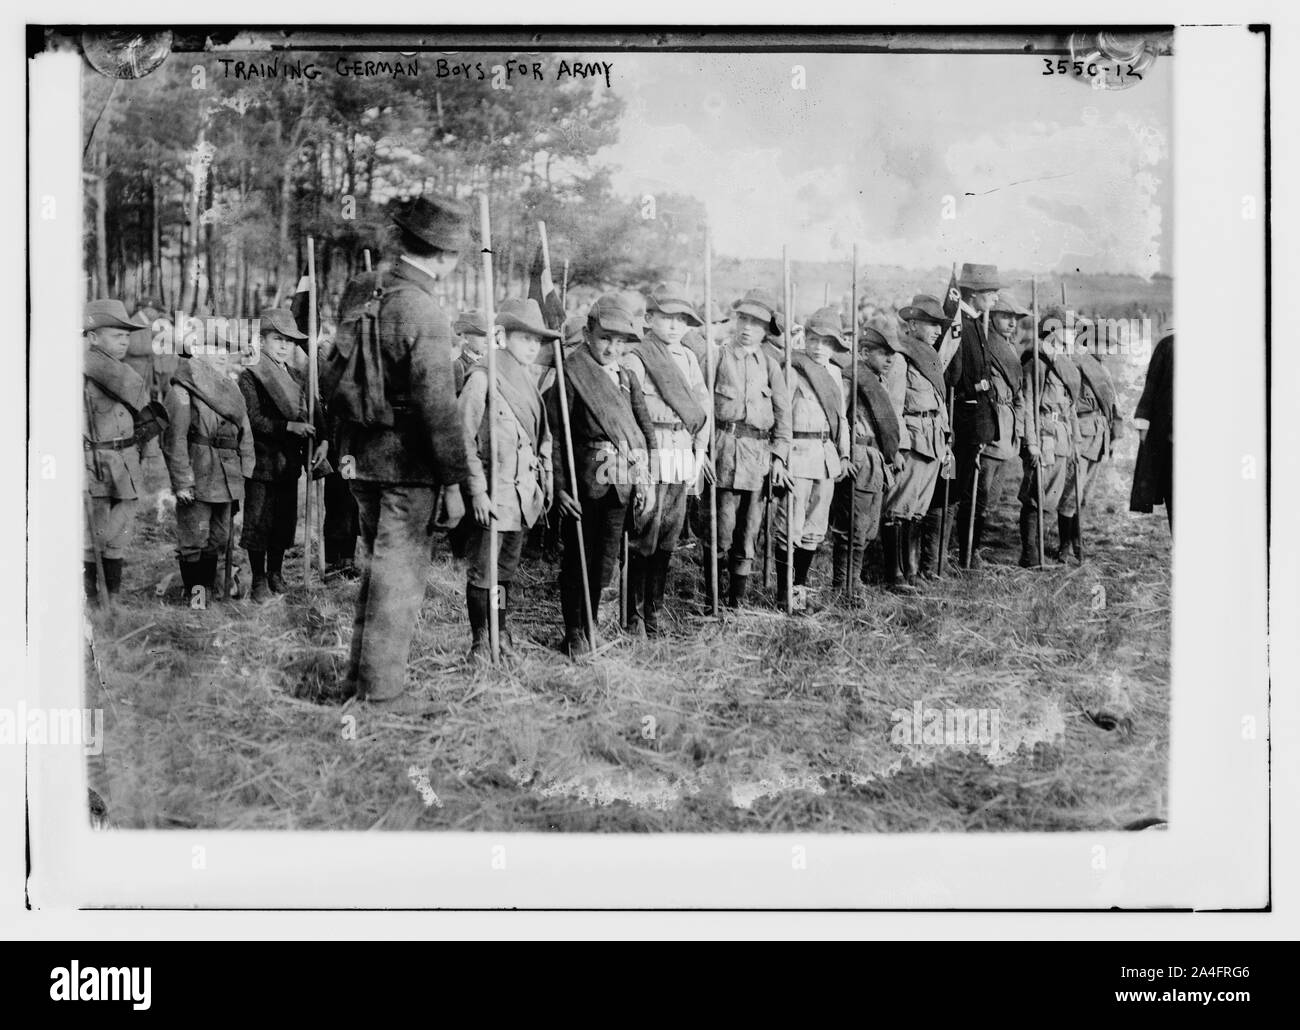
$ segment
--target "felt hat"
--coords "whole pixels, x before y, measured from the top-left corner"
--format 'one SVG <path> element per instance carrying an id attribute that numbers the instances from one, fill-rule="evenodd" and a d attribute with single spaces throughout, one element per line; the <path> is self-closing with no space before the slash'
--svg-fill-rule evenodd
<path id="1" fill-rule="evenodd" d="M 898 312 L 899 319 L 905 321 L 921 320 L 941 325 L 946 324 L 950 319 L 944 314 L 942 306 L 938 299 L 930 295 L 918 294 L 913 297 L 911 303 L 900 308 Z"/>
<path id="2" fill-rule="evenodd" d="M 960 288 L 968 289 L 978 292 L 997 290 L 1001 288 L 996 265 L 964 263 L 956 285 Z"/>
<path id="3" fill-rule="evenodd" d="M 275 331 L 287 339 L 298 341 L 306 341 L 308 336 L 300 331 L 290 311 L 284 308 L 267 308 L 260 313 L 261 331 L 264 335 L 267 331 Z"/>
<path id="4" fill-rule="evenodd" d="M 588 324 L 594 323 L 604 330 L 634 337 L 638 340 L 643 339 L 644 327 L 644 310 L 638 311 L 637 306 L 627 291 L 616 291 L 601 295 L 592 305 L 587 316 Z"/>
<path id="5" fill-rule="evenodd" d="M 812 314 L 805 323 L 805 333 L 818 335 L 832 340 L 837 348 L 841 350 L 850 350 L 850 344 L 845 340 L 842 322 L 838 308 L 830 305 L 819 309 Z"/>
<path id="6" fill-rule="evenodd" d="M 892 351 L 897 351 L 899 347 L 897 334 L 883 331 L 873 326 L 865 326 L 860 329 L 858 337 L 859 348 L 864 345 L 884 347 Z"/>
<path id="7" fill-rule="evenodd" d="M 566 319 L 563 329 L 563 341 L 565 345 L 574 345 L 583 342 L 583 333 L 586 323 L 586 318 L 581 315 L 573 315 Z"/>
<path id="8" fill-rule="evenodd" d="M 487 336 L 487 328 L 483 312 L 477 309 L 472 309 L 460 313 L 453 324 L 453 331 L 462 336 L 466 335 Z"/>
<path id="9" fill-rule="evenodd" d="M 147 328 L 149 324 L 142 319 L 133 319 L 128 315 L 124 305 L 120 300 L 102 299 L 88 302 L 85 306 L 83 324 L 83 332 L 104 328 L 115 328 L 131 330 Z"/>
<path id="10" fill-rule="evenodd" d="M 739 315 L 746 315 L 767 323 L 773 332 L 781 332 L 777 318 L 778 302 L 769 291 L 762 288 L 748 290 L 743 297 L 732 304 L 733 311 Z"/>
<path id="11" fill-rule="evenodd" d="M 538 304 L 534 299 L 509 298 L 501 302 L 496 313 L 495 324 L 509 331 L 524 331 L 532 333 L 546 340 L 557 340 L 562 334 L 547 327 Z"/>
<path id="12" fill-rule="evenodd" d="M 703 326 L 703 321 L 699 316 L 687 296 L 687 292 L 683 284 L 676 282 L 664 282 L 656 286 L 647 296 L 647 310 L 683 316 L 690 326 Z"/>
<path id="13" fill-rule="evenodd" d="M 394 224 L 418 238 L 430 246 L 445 251 L 462 251 L 468 243 L 468 231 L 469 213 L 467 207 L 459 201 L 436 195 L 423 195 L 395 206 L 389 216 Z"/>

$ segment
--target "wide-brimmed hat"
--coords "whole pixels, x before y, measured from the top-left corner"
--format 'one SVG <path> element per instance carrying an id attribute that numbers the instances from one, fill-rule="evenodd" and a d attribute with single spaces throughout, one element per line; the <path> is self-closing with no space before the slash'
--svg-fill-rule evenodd
<path id="1" fill-rule="evenodd" d="M 102 299 L 88 302 L 85 307 L 83 323 L 83 332 L 104 328 L 117 328 L 131 330 L 136 330 L 150 326 L 143 318 L 135 319 L 129 316 L 123 303 L 119 300 Z"/>
<path id="2" fill-rule="evenodd" d="M 467 335 L 486 336 L 488 332 L 484 313 L 476 308 L 459 313 L 453 324 L 453 331 L 462 336 Z"/>
<path id="3" fill-rule="evenodd" d="M 703 322 L 687 296 L 687 292 L 683 284 L 671 281 L 658 284 L 647 296 L 647 309 L 665 314 L 682 315 L 691 326 L 702 326 Z"/>
<path id="4" fill-rule="evenodd" d="M 424 195 L 396 205 L 390 212 L 392 222 L 432 247 L 442 250 L 459 252 L 465 248 L 468 242 L 468 228 L 469 212 L 464 204 L 450 198 L 433 195 Z"/>
<path id="5" fill-rule="evenodd" d="M 711 302 L 711 306 L 709 314 L 709 321 L 713 324 L 727 323 L 731 318 L 731 311 L 724 307 L 715 300 Z"/>
<path id="6" fill-rule="evenodd" d="M 779 305 L 777 300 L 769 291 L 762 288 L 748 290 L 743 297 L 732 304 L 732 310 L 737 314 L 743 314 L 768 323 L 771 330 L 778 333 L 781 331 L 777 317 Z"/>
<path id="7" fill-rule="evenodd" d="M 998 279 L 998 271 L 996 265 L 964 263 L 956 285 L 960 288 L 968 289 L 977 292 L 997 290 L 1002 286 Z"/>
<path id="8" fill-rule="evenodd" d="M 1040 338 L 1060 327 L 1063 332 L 1066 327 L 1066 312 L 1060 306 L 1052 305 L 1042 312 L 1039 322 L 1038 331 Z M 1056 324 L 1048 328 L 1044 328 L 1050 320 Z"/>
<path id="9" fill-rule="evenodd" d="M 633 336 L 638 340 L 643 339 L 644 327 L 644 310 L 637 311 L 637 306 L 626 290 L 603 294 L 592 304 L 587 317 L 588 324 L 593 322 L 606 331 Z"/>
<path id="10" fill-rule="evenodd" d="M 990 309 L 990 313 L 1003 313 L 1012 315 L 1018 318 L 1031 313 L 1016 301 L 1014 297 L 1007 293 L 999 293 L 993 305 Z"/>
<path id="11" fill-rule="evenodd" d="M 532 299 L 510 298 L 502 301 L 496 312 L 495 324 L 508 331 L 524 331 L 532 333 L 546 340 L 558 340 L 561 334 L 547 327 L 537 302 Z"/>
<path id="12" fill-rule="evenodd" d="M 918 294 L 913 297 L 911 303 L 900 308 L 898 312 L 898 318 L 904 322 L 916 320 L 926 321 L 934 324 L 943 325 L 951 320 L 944 313 L 942 305 L 938 299 L 931 295 Z"/>
<path id="13" fill-rule="evenodd" d="M 858 346 L 869 345 L 882 346 L 892 351 L 897 351 L 899 347 L 897 334 L 885 331 L 872 326 L 861 327 L 858 336 Z"/>
<path id="14" fill-rule="evenodd" d="M 273 331 L 290 340 L 299 341 L 307 340 L 307 335 L 300 331 L 290 311 L 284 308 L 267 308 L 260 313 L 260 330 L 263 335 L 269 331 Z"/>
<path id="15" fill-rule="evenodd" d="M 850 350 L 850 344 L 845 341 L 843 326 L 838 308 L 830 305 L 817 310 L 808 318 L 804 326 L 806 334 L 813 334 L 831 339 L 840 350 Z"/>

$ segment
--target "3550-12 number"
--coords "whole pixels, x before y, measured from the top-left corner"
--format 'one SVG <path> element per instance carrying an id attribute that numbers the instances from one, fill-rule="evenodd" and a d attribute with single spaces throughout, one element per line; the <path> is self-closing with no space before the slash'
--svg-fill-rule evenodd
<path id="1" fill-rule="evenodd" d="M 1063 58 L 1054 60 L 1043 56 L 1044 68 L 1041 74 L 1046 75 L 1056 74 L 1081 76 L 1085 75 L 1094 78 L 1113 69 L 1113 74 L 1120 78 L 1129 77 L 1141 80 L 1143 75 L 1135 69 L 1134 64 L 1128 64 L 1126 68 L 1121 64 L 1110 65 L 1103 63 L 1091 62 L 1086 64 L 1080 61 L 1070 62 Z"/>

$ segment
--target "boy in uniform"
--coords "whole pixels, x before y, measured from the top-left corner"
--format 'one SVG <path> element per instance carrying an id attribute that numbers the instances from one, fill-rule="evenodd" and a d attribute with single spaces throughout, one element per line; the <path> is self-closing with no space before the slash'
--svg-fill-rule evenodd
<path id="1" fill-rule="evenodd" d="M 977 487 L 972 546 L 968 562 L 973 569 L 980 564 L 979 548 L 983 537 L 988 514 L 997 510 L 1005 491 L 1012 462 L 1018 457 L 1020 440 L 1017 434 L 1014 407 L 1021 388 L 1021 367 L 1016 342 L 1019 318 L 1026 312 L 1008 295 L 1000 293 L 991 307 L 987 340 L 988 376 L 995 407 L 998 430 L 996 438 L 985 445 L 978 458 L 979 478 Z M 967 542 L 966 523 L 961 522 L 958 527 L 960 561 L 967 562 Z"/>
<path id="2" fill-rule="evenodd" d="M 833 546 L 833 590 L 846 590 L 853 577 L 862 577 L 865 548 L 880 535 L 883 493 L 893 485 L 895 464 L 898 460 L 899 422 L 885 385 L 894 352 L 885 337 L 874 329 L 864 329 L 859 334 L 856 406 L 850 397 L 849 409 L 853 430 L 851 464 L 855 473 L 836 486 L 831 519 Z M 849 538 L 849 504 L 853 505 L 851 542 Z M 852 390 L 850 371 L 845 374 L 845 387 Z"/>
<path id="3" fill-rule="evenodd" d="M 602 588 L 609 583 L 620 551 L 629 505 L 637 514 L 645 514 L 655 502 L 650 473 L 658 459 L 652 451 L 656 438 L 637 377 L 618 366 L 619 357 L 626 345 L 641 340 L 645 320 L 624 291 L 604 294 L 589 309 L 583 344 L 565 355 L 565 397 L 561 398 L 558 379 L 545 396 L 549 424 L 563 427 L 561 404 L 567 405 L 576 481 L 571 483 L 565 454 L 555 462 L 556 498 L 562 514 L 561 606 L 566 629 L 562 649 L 572 657 L 589 652 L 578 533 L 583 535 L 592 620 L 597 623 Z"/>
<path id="4" fill-rule="evenodd" d="M 1077 434 L 1075 400 L 1080 394 L 1080 374 L 1065 353 L 1056 328 L 1063 324 L 1056 312 L 1049 308 L 1037 330 L 1043 339 L 1039 351 L 1039 367 L 1035 371 L 1032 346 L 1022 357 L 1025 384 L 1016 407 L 1016 428 L 1022 443 L 1023 478 L 1020 493 L 1021 567 L 1041 565 L 1035 513 L 1038 507 L 1038 481 L 1042 482 L 1042 508 L 1044 516 L 1059 512 L 1067 489 L 1072 484 L 1073 442 Z M 1065 562 L 1071 532 L 1063 521 L 1058 521 L 1058 560 Z M 1032 396 L 1037 398 L 1038 434 L 1035 438 Z"/>
<path id="5" fill-rule="evenodd" d="M 846 352 L 838 309 L 827 307 L 814 312 L 803 331 L 803 350 L 791 352 L 794 375 L 791 402 L 792 441 L 789 452 L 788 470 L 793 482 L 794 505 L 784 498 L 777 502 L 774 532 L 778 577 L 778 598 L 785 598 L 788 569 L 793 571 L 793 587 L 806 587 L 810 566 L 827 531 L 834 484 L 857 473 L 850 459 L 851 437 L 847 414 L 847 399 L 839 368 L 831 361 L 833 353 Z M 793 518 L 786 522 L 792 506 Z"/>
<path id="6" fill-rule="evenodd" d="M 1073 361 L 1080 374 L 1079 391 L 1075 407 L 1077 428 L 1075 443 L 1077 459 L 1075 474 L 1081 477 L 1079 495 L 1086 506 L 1097 468 L 1112 451 L 1113 442 L 1122 432 L 1123 419 L 1119 413 L 1115 386 L 1110 374 L 1100 360 L 1085 351 L 1075 351 Z M 1072 479 L 1065 487 L 1058 510 L 1058 533 L 1061 540 L 1068 541 L 1075 558 L 1082 560 L 1080 513 L 1076 500 L 1075 485 Z"/>
<path id="7" fill-rule="evenodd" d="M 669 281 L 656 287 L 647 300 L 650 329 L 643 339 L 629 344 L 622 364 L 638 378 L 654 432 L 658 463 L 651 469 L 656 495 L 653 511 L 630 535 L 627 596 L 628 630 L 635 635 L 658 635 L 661 631 L 659 622 L 671 560 L 685 523 L 687 500 L 708 463 L 708 391 L 699 362 L 682 340 L 689 328 L 703 325 L 681 284 Z"/>
<path id="8" fill-rule="evenodd" d="M 765 337 L 776 330 L 776 300 L 764 289 L 752 289 L 733 305 L 732 340 L 715 351 L 714 399 L 715 417 L 714 463 L 717 492 L 717 546 L 731 557 L 727 606 L 737 609 L 746 597 L 764 514 L 762 496 L 765 480 L 770 473 L 774 488 L 789 489 L 793 485 L 787 470 L 791 441 L 790 398 L 781 364 L 764 346 Z M 711 534 L 706 506 L 701 505 L 705 579 L 712 561 L 719 561 L 719 583 L 723 569 L 719 558 L 707 550 Z"/>
<path id="9" fill-rule="evenodd" d="M 244 499 L 245 480 L 253 475 L 256 464 L 253 435 L 243 395 L 229 375 L 230 358 L 226 342 L 219 340 L 210 343 L 198 342 L 187 360 L 179 362 L 165 400 L 169 423 L 163 439 L 163 453 L 176 501 L 178 558 L 185 594 L 192 608 L 205 610 L 213 589 L 218 566 L 231 532 L 232 504 Z"/>
<path id="10" fill-rule="evenodd" d="M 935 345 L 948 321 L 938 300 L 930 295 L 917 295 L 898 313 L 908 330 L 896 341 L 888 340 L 897 352 L 888 374 L 888 388 L 900 426 L 899 453 L 902 459 L 893 485 L 885 497 L 882 532 L 886 578 L 891 588 L 911 590 L 921 573 L 921 552 L 924 520 L 929 512 L 942 470 L 951 462 L 950 429 L 946 407 L 944 376 Z"/>
<path id="11" fill-rule="evenodd" d="M 98 300 L 87 303 L 83 324 L 84 359 L 83 378 L 83 446 L 91 522 L 85 528 L 83 551 L 84 592 L 89 603 L 97 602 L 98 571 L 95 556 L 97 546 L 102 562 L 106 591 L 114 596 L 120 589 L 125 551 L 130 543 L 139 496 L 144 484 L 139 448 L 146 442 L 139 431 L 150 406 L 150 390 L 144 378 L 125 362 L 132 334 L 142 326 L 128 316 L 124 305 L 118 300 Z"/>
<path id="12" fill-rule="evenodd" d="M 475 367 L 482 362 L 487 343 L 487 329 L 482 312 L 475 309 L 462 312 L 453 323 L 453 331 L 461 341 L 461 351 L 453 363 L 456 393 L 459 395 L 470 372 Z"/>
<path id="13" fill-rule="evenodd" d="M 311 466 L 317 466 L 329 448 L 322 404 L 315 404 L 313 422 L 307 419 L 307 376 L 291 364 L 294 344 L 306 338 L 287 309 L 275 308 L 261 312 L 261 347 L 258 359 L 239 374 L 238 382 L 253 435 L 255 466 L 246 483 L 240 546 L 248 551 L 252 575 L 251 600 L 259 605 L 286 591 L 282 573 L 284 552 L 293 546 L 297 525 L 297 493 L 306 451 L 312 454 Z"/>
<path id="14" fill-rule="evenodd" d="M 470 658 L 490 661 L 489 621 L 492 598 L 489 571 L 490 523 L 496 519 L 497 579 L 500 590 L 498 637 L 500 653 L 507 658 L 514 653 L 508 622 L 511 589 L 527 528 L 535 525 L 552 501 L 552 443 L 545 408 L 531 369 L 541 348 L 560 336 L 547 328 L 536 300 L 506 299 L 497 311 L 495 339 L 489 345 L 499 347 L 495 356 L 496 390 L 490 453 L 487 417 L 487 360 L 473 364 L 457 401 L 469 472 L 466 486 L 473 515 L 466 538 L 468 562 L 466 598 L 472 633 Z M 489 475 L 495 488 L 495 507 L 489 485 Z"/>

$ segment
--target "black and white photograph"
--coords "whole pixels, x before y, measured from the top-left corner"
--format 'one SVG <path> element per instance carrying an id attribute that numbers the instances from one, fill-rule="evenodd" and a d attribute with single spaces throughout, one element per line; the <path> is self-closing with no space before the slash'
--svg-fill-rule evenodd
<path id="1" fill-rule="evenodd" d="M 1244 819 L 1232 904 L 1267 903 L 1268 731 L 1265 600 L 1264 78 L 1241 95 L 1242 183 L 1225 184 L 1225 209 L 1254 265 L 1218 251 L 1180 198 L 1202 169 L 1178 149 L 1179 62 L 1206 34 L 1170 25 L 569 30 L 127 24 L 28 27 L 32 420 L 57 419 L 73 450 L 31 444 L 28 578 L 37 682 L 17 723 L 82 745 L 57 778 L 61 826 L 115 853 L 119 879 L 199 907 L 216 896 L 123 858 L 173 848 L 191 873 L 226 847 L 418 849 L 474 847 L 488 878 L 521 839 L 607 840 L 648 865 L 659 847 L 759 848 L 768 837 L 787 871 L 824 845 L 884 848 L 891 872 L 834 862 L 834 878 L 873 880 L 816 904 L 953 909 L 993 903 L 965 880 L 1004 848 L 1041 873 L 996 895 L 1007 908 L 1201 903 L 1160 894 L 1160 858 L 1135 873 L 1116 856 L 1184 853 L 1169 842 L 1198 823 L 1198 796 L 1173 786 L 1208 760 L 1187 712 L 1202 699 L 1190 594 L 1233 643 L 1240 699 L 1218 725 L 1242 784 L 1215 799 Z M 1198 261 L 1254 283 L 1210 331 L 1176 257 L 1197 240 Z M 252 905 L 272 903 L 293 862 L 274 862 L 265 882 L 242 873 Z M 1244 25 L 1217 29 L 1253 68 L 1262 68 L 1261 34 Z M 79 709 L 55 710 L 38 684 L 81 674 Z M 1234 426 L 1240 434 L 1217 466 L 1199 441 Z M 41 218 L 72 234 L 52 268 Z M 912 866 L 913 856 L 966 868 L 955 880 Z M 397 903 L 396 885 L 333 904 Z M 1246 517 L 1201 501 L 1232 490 Z M 37 180 L 44 160 L 76 194 Z M 395 878 L 419 868 L 414 850 L 393 864 Z"/>

